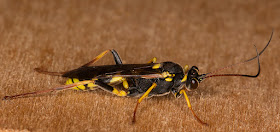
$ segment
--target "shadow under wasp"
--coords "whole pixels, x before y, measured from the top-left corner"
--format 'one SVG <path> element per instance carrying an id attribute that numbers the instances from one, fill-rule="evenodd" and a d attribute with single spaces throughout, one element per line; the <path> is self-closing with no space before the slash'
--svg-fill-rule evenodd
<path id="1" fill-rule="evenodd" d="M 91 61 L 83 65 L 76 69 L 64 72 L 51 72 L 36 68 L 34 69 L 40 73 L 59 76 L 69 78 L 64 85 L 50 89 L 10 96 L 5 96 L 2 100 L 10 99 L 14 99 L 19 97 L 23 97 L 56 91 L 69 89 L 82 90 L 94 90 L 98 88 L 109 92 L 118 96 L 137 97 L 139 98 L 135 107 L 132 122 L 136 122 L 136 114 L 137 108 L 144 98 L 155 96 L 162 96 L 171 93 L 177 98 L 184 94 L 188 107 L 198 122 L 204 125 L 208 125 L 199 118 L 192 109 L 190 102 L 186 93 L 186 91 L 190 91 L 198 88 L 200 82 L 207 78 L 221 76 L 238 76 L 255 78 L 259 76 L 260 72 L 260 66 L 259 57 L 269 45 L 273 35 L 273 31 L 269 40 L 265 47 L 260 52 L 256 49 L 257 55 L 247 60 L 221 68 L 205 74 L 199 74 L 199 68 L 193 65 L 190 69 L 187 64 L 184 68 L 173 62 L 168 62 L 156 63 L 156 58 L 151 59 L 148 63 L 142 64 L 123 64 L 121 59 L 115 50 L 107 50 L 103 52 Z M 255 59 L 258 59 L 258 71 L 256 75 L 236 74 L 213 74 L 228 68 L 246 63 Z M 115 65 L 91 66 L 102 57 L 110 51 L 114 57 Z"/>

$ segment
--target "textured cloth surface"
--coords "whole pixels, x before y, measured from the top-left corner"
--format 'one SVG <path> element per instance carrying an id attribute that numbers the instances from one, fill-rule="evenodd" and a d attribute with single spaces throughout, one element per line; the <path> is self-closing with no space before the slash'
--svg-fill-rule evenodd
<path id="1" fill-rule="evenodd" d="M 173 61 L 183 66 L 187 64 L 199 67 L 201 73 L 206 73 L 222 67 L 248 59 L 256 55 L 254 44 L 260 52 L 268 41 L 273 28 L 274 32 L 271 44 L 260 57 L 261 73 L 258 78 L 230 77 L 219 77 L 207 79 L 201 83 L 196 91 L 188 92 L 193 108 L 197 115 L 211 126 L 205 127 L 198 123 L 194 118 L 183 98 L 175 99 L 173 95 L 149 98 L 142 101 L 138 108 L 136 123 L 132 124 L 132 117 L 137 98 L 118 97 L 101 90 L 96 90 L 91 92 L 75 91 L 71 90 L 12 100 L 0 101 L 0 130 L 55 131 L 193 131 L 280 131 L 280 90 L 279 86 L 280 75 L 279 46 L 280 16 L 280 1 L 271 1 L 237 0 L 229 2 L 220 0 L 178 1 L 157 0 L 153 1 L 130 0 L 110 1 L 58 1 L 54 0 L 42 1 L 32 1 L 0 0 L 0 56 L 1 60 L 0 69 L 0 97 L 39 90 L 47 89 L 62 85 L 67 79 L 56 76 L 50 76 L 36 73 L 33 69 L 38 67 L 52 71 L 67 71 L 78 67 L 88 62 L 100 53 L 108 49 L 116 49 L 125 63 L 147 63 L 152 57 L 158 57 L 158 62 Z M 249 63 L 226 70 L 220 73 L 234 73 L 257 74 L 257 61 L 255 60 Z M 113 64 L 113 59 L 110 54 L 99 61 L 96 65 Z"/>

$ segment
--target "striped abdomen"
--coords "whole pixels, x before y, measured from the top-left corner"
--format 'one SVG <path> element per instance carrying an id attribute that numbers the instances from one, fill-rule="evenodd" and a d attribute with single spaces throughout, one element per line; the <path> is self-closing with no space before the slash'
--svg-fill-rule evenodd
<path id="1" fill-rule="evenodd" d="M 98 86 L 93 83 L 88 83 L 90 84 L 80 85 L 73 88 L 75 90 L 85 90 L 83 91 L 88 90 L 93 90 Z M 65 85 L 66 83 L 66 85 L 75 83 L 80 82 L 80 80 L 76 78 L 70 78 L 66 81 Z"/>

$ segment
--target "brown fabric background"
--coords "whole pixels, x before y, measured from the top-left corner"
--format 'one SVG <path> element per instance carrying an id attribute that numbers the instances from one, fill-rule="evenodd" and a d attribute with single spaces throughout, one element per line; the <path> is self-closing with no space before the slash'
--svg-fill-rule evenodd
<path id="1" fill-rule="evenodd" d="M 166 0 L 148 1 L 133 1 L 127 0 L 113 1 L 44 1 L 0 0 L 0 56 L 1 60 L 0 69 L 0 97 L 50 88 L 63 84 L 66 79 L 64 78 L 39 74 L 33 71 L 34 68 L 39 67 L 53 71 L 64 71 L 76 68 L 90 60 L 106 49 L 113 49 L 117 50 L 125 63 L 145 63 L 153 57 L 158 57 L 158 61 L 173 61 L 183 66 L 186 64 L 199 66 L 201 72 L 205 73 L 224 66 L 242 61 L 256 55 L 253 44 L 260 50 L 266 45 L 273 28 L 275 33 L 270 46 L 261 56 L 261 75 L 257 78 L 227 77 L 213 78 L 205 80 L 196 91 L 188 93 L 194 110 L 200 118 L 210 124 L 210 128 L 199 124 L 188 109 L 184 98 L 176 99 L 171 95 L 146 99 L 139 106 L 136 125 L 131 123 L 133 111 L 138 98 L 128 98 L 118 97 L 106 92 L 99 90 L 91 92 L 77 92 L 71 90 L 34 97 L 17 99 L 9 101 L 0 101 L 0 130 L 58 131 L 201 131 L 280 131 L 280 94 L 279 81 L 280 72 L 279 57 L 280 1 L 273 1 L 237 0 L 230 2 L 220 0 L 204 1 L 170 1 Z M 223 73 L 238 73 L 255 74 L 257 70 L 257 62 L 253 62 L 224 71 Z M 114 63 L 110 54 L 97 64 L 101 65 Z"/>

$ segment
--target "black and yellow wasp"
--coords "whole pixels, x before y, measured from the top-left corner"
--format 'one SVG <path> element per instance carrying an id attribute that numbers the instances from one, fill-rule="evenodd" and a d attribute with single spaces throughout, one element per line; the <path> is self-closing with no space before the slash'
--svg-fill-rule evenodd
<path id="1" fill-rule="evenodd" d="M 225 67 L 209 73 L 205 74 L 199 74 L 199 70 L 196 66 L 192 66 L 191 68 L 187 65 L 183 68 L 179 65 L 173 62 L 168 62 L 156 63 L 156 58 L 154 58 L 145 64 L 123 64 L 121 59 L 118 54 L 115 50 L 107 50 L 103 52 L 91 61 L 87 63 L 76 69 L 65 72 L 50 72 L 42 70 L 38 68 L 35 69 L 37 72 L 46 74 L 62 76 L 63 77 L 69 78 L 65 85 L 58 87 L 46 90 L 28 93 L 21 94 L 12 96 L 6 96 L 2 99 L 13 99 L 19 97 L 24 97 L 30 95 L 35 95 L 43 93 L 56 91 L 61 90 L 69 89 L 84 90 L 93 90 L 99 88 L 105 91 L 107 91 L 118 96 L 139 97 L 135 109 L 134 108 L 133 122 L 135 122 L 135 118 L 137 107 L 143 99 L 147 97 L 167 95 L 167 94 L 171 93 L 177 98 L 183 94 L 187 102 L 187 104 L 194 116 L 201 124 L 208 125 L 200 120 L 196 115 L 192 109 L 190 102 L 186 93 L 186 91 L 190 91 L 198 88 L 200 82 L 207 78 L 211 77 L 222 76 L 232 76 L 255 77 L 259 75 L 260 71 L 259 54 L 260 56 L 269 45 L 273 35 L 273 31 L 270 38 L 270 39 L 265 47 L 258 53 L 256 48 L 257 55 L 254 57 L 245 61 Z M 213 74 L 225 69 L 251 61 L 257 58 L 258 62 L 258 73 L 255 75 L 231 74 Z M 112 65 L 92 66 L 95 62 L 102 58 L 102 57 L 109 52 L 111 52 L 114 58 L 116 64 Z"/>

